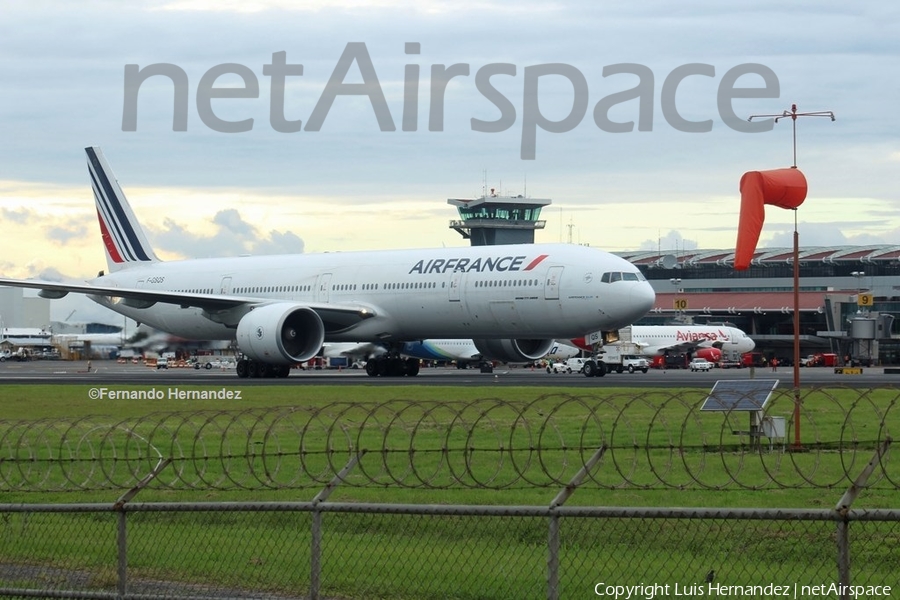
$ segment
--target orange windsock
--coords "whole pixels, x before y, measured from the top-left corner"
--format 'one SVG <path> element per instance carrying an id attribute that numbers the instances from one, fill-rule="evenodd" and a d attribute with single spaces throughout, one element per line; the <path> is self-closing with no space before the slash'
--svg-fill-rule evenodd
<path id="1" fill-rule="evenodd" d="M 744 270 L 748 268 L 755 252 L 765 217 L 764 205 L 768 204 L 787 209 L 796 209 L 803 203 L 807 194 L 807 182 L 802 172 L 796 167 L 764 171 L 753 171 L 745 173 L 740 181 L 741 207 L 734 264 L 735 270 Z"/>

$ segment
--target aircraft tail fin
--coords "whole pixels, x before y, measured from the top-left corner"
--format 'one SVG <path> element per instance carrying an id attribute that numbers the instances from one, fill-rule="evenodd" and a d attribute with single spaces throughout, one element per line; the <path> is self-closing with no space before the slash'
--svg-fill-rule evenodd
<path id="1" fill-rule="evenodd" d="M 109 165 L 99 147 L 86 147 L 88 167 L 109 271 L 113 272 L 137 264 L 147 264 L 159 261 L 152 249 Z"/>

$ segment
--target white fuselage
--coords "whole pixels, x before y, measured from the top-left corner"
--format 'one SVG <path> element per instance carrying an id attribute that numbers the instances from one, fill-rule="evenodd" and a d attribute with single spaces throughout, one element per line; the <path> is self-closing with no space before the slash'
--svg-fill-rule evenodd
<path id="1" fill-rule="evenodd" d="M 718 348 L 727 356 L 738 356 L 743 353 L 753 350 L 755 343 L 746 333 L 739 329 L 731 326 L 705 325 L 632 325 L 630 329 L 630 342 L 640 348 L 640 354 L 650 357 L 660 355 L 670 351 L 682 351 L 705 348 Z M 587 349 L 601 338 L 601 331 L 584 337 L 581 344 L 578 339 L 574 340 L 578 346 Z"/>
<path id="2" fill-rule="evenodd" d="M 405 342 L 400 350 L 401 355 L 418 359 L 448 361 L 471 361 L 478 360 L 482 354 L 475 345 L 472 339 L 428 339 L 419 341 Z"/>
<path id="3" fill-rule="evenodd" d="M 350 327 L 326 326 L 326 341 L 395 341 L 437 338 L 573 337 L 585 331 L 616 329 L 639 318 L 652 308 L 655 297 L 652 289 L 633 265 L 618 257 L 593 248 L 562 244 L 540 245 L 522 245 L 199 259 L 156 263 L 126 268 L 93 280 L 94 285 L 247 298 L 248 303 L 285 303 L 367 307 L 376 315 Z M 182 337 L 197 339 L 234 339 L 234 329 L 206 317 L 201 309 L 158 303 L 143 309 L 97 296 L 91 296 L 99 303 L 138 321 Z M 623 278 L 600 281 L 605 272 L 625 273 Z"/>
<path id="4" fill-rule="evenodd" d="M 724 352 L 733 352 L 742 353 L 751 351 L 756 345 L 742 330 L 728 326 L 687 325 L 683 326 L 653 325 L 649 326 L 632 326 L 632 341 L 641 344 L 644 348 L 644 353 L 648 355 L 656 355 L 664 353 L 666 349 L 685 344 L 696 344 L 697 348 L 717 347 Z"/>

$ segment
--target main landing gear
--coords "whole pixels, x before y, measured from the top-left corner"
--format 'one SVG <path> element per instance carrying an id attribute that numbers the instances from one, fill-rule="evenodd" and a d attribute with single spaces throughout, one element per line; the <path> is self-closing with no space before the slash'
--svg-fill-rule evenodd
<path id="1" fill-rule="evenodd" d="M 366 372 L 368 376 L 373 377 L 379 376 L 386 377 L 398 377 L 407 376 L 412 377 L 418 375 L 420 366 L 419 360 L 412 358 L 404 358 L 397 356 L 381 355 L 381 356 L 370 358 L 366 364 Z"/>
<path id="2" fill-rule="evenodd" d="M 606 374 L 607 370 L 605 363 L 591 359 L 585 362 L 582 369 L 583 374 L 587 377 L 602 377 Z"/>
<path id="3" fill-rule="evenodd" d="M 290 365 L 274 365 L 250 359 L 242 358 L 236 362 L 236 372 L 239 378 L 282 378 L 287 377 L 290 373 Z"/>

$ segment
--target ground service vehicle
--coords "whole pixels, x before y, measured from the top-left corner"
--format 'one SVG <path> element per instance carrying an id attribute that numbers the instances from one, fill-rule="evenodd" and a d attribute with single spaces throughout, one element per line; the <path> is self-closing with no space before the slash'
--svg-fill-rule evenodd
<path id="1" fill-rule="evenodd" d="M 711 371 L 713 364 L 703 358 L 693 358 L 690 363 L 690 369 L 692 372 L 699 371 Z"/>
<path id="2" fill-rule="evenodd" d="M 647 373 L 649 369 L 649 362 L 646 358 L 638 356 L 626 356 L 622 358 L 621 369 L 633 373 L 636 371 L 640 371 L 643 373 Z M 616 371 L 621 372 L 617 367 Z"/>
<path id="3" fill-rule="evenodd" d="M 598 352 L 598 354 L 605 365 L 608 371 L 621 373 L 627 370 L 630 373 L 639 370 L 645 373 L 649 370 L 649 361 L 639 355 L 641 349 L 639 345 L 628 342 L 617 342 L 619 343 L 604 345 Z"/>
<path id="4" fill-rule="evenodd" d="M 570 372 L 582 373 L 586 359 L 580 358 L 571 358 L 566 361 L 566 365 L 570 368 Z"/>
<path id="5" fill-rule="evenodd" d="M 621 373 L 626 371 L 630 373 L 637 371 L 647 373 L 651 364 L 645 357 L 638 355 L 640 347 L 629 342 L 617 342 L 617 343 L 604 345 L 595 353 L 593 358 L 585 361 L 582 371 L 587 377 L 602 376 L 607 372 Z"/>
<path id="6" fill-rule="evenodd" d="M 689 358 L 687 354 L 681 353 L 671 353 L 660 356 L 654 357 L 653 368 L 668 369 L 677 369 L 688 368 L 689 364 Z"/>
<path id="7" fill-rule="evenodd" d="M 802 366 L 810 367 L 819 366 L 823 366 L 830 367 L 837 366 L 838 362 L 838 358 L 836 354 L 830 353 L 816 353 L 805 358 L 801 363 Z"/>
<path id="8" fill-rule="evenodd" d="M 764 367 L 766 364 L 765 359 L 762 353 L 758 352 L 748 352 L 743 354 L 741 358 L 741 362 L 744 367 Z"/>

